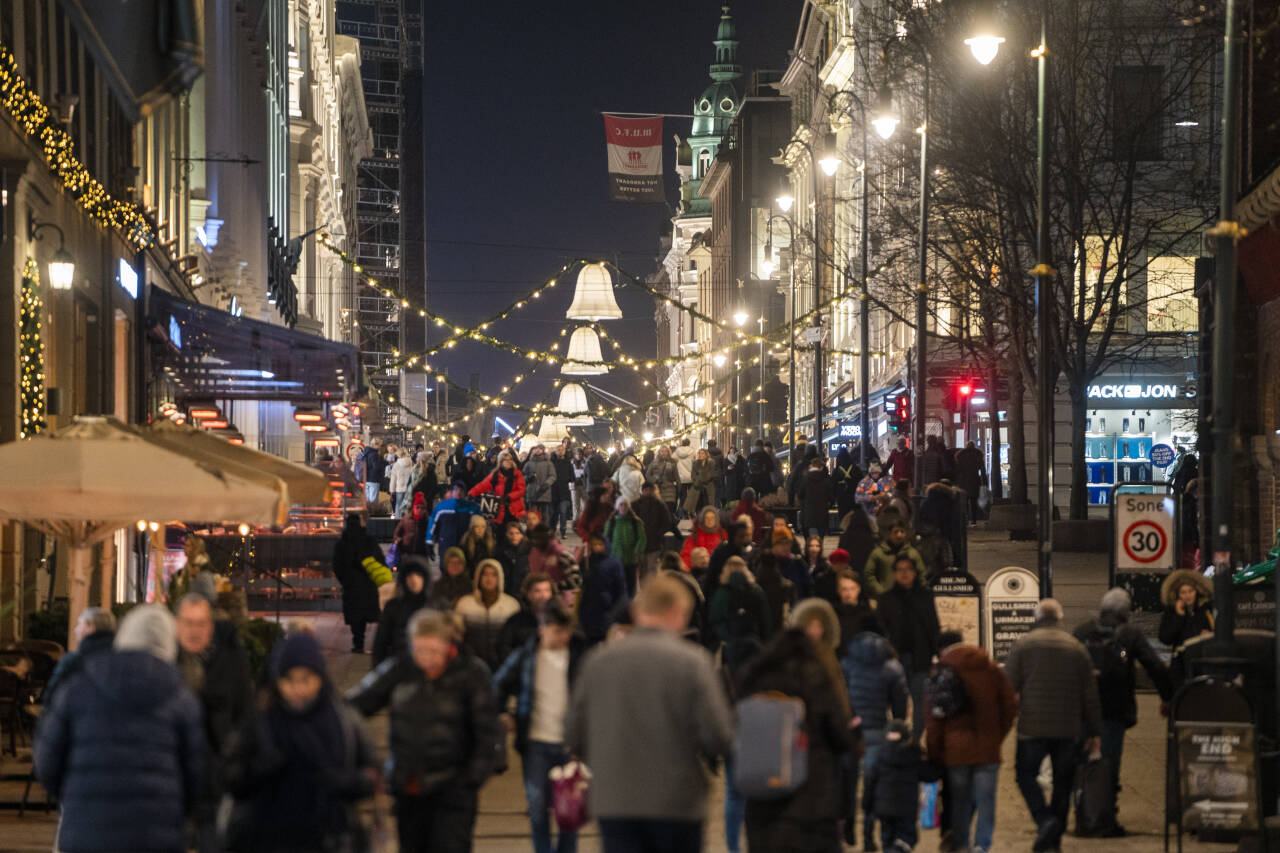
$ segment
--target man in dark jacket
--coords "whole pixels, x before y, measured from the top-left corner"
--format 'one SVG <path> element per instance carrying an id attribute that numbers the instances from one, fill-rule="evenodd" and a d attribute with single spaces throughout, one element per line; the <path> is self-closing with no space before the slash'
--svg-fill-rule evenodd
<path id="1" fill-rule="evenodd" d="M 332 569 L 342 588 L 342 602 L 344 619 L 352 634 L 352 653 L 364 653 L 367 625 L 378 621 L 380 611 L 378 589 L 364 566 L 364 561 L 370 557 L 381 563 L 383 555 L 375 540 L 368 533 L 358 513 L 349 513 L 343 530 L 334 547 Z"/>
<path id="2" fill-rule="evenodd" d="M 116 851 L 176 851 L 186 849 L 183 820 L 201 793 L 205 747 L 199 704 L 173 665 L 177 652 L 173 617 L 159 604 L 136 606 L 123 620 L 115 640 L 115 653 L 90 655 L 44 708 L 34 745 L 35 774 L 51 796 L 61 802 L 62 813 L 56 848 L 67 853 L 90 853 Z"/>
<path id="3" fill-rule="evenodd" d="M 179 601 L 176 611 L 176 630 L 179 649 L 178 664 L 185 681 L 197 695 L 204 713 L 207 752 L 205 788 L 194 814 L 196 845 L 202 853 L 219 850 L 216 824 L 217 808 L 223 793 L 222 755 L 232 734 L 241 728 L 253 710 L 253 685 L 249 664 L 235 625 L 227 620 L 216 620 L 209 600 L 199 593 L 190 593 Z"/>
<path id="4" fill-rule="evenodd" d="M 645 546 L 641 571 L 641 578 L 647 577 L 656 570 L 658 555 L 661 551 L 664 538 L 672 525 L 673 519 L 667 506 L 659 497 L 656 484 L 647 480 L 642 487 L 641 496 L 630 505 L 634 514 L 641 519 L 645 534 Z"/>
<path id="5" fill-rule="evenodd" d="M 778 569 L 782 576 L 794 585 L 797 601 L 811 597 L 813 593 L 813 582 L 807 565 L 804 560 L 794 555 L 793 548 L 796 539 L 789 529 L 775 529 L 771 538 L 771 551 L 776 558 Z"/>
<path id="6" fill-rule="evenodd" d="M 901 661 L 906 672 L 913 702 L 912 732 L 922 732 L 924 725 L 924 692 L 926 679 L 939 645 L 940 627 L 932 594 L 918 573 L 915 562 L 906 556 L 900 556 L 893 564 L 893 586 L 879 598 L 877 613 L 886 630 L 886 636 Z"/>
<path id="7" fill-rule="evenodd" d="M 110 610 L 94 607 L 84 609 L 77 621 L 74 632 L 78 645 L 76 649 L 65 654 L 59 659 L 46 683 L 41 700 L 44 705 L 49 705 L 58 688 L 72 675 L 80 671 L 88 659 L 102 652 L 111 650 L 115 635 L 116 621 Z"/>
<path id="8" fill-rule="evenodd" d="M 973 441 L 969 441 L 963 449 L 957 452 L 955 464 L 955 485 L 964 491 L 967 500 L 968 518 L 971 525 L 981 517 L 978 499 L 981 487 L 986 484 L 986 474 L 983 453 L 978 449 Z"/>
<path id="9" fill-rule="evenodd" d="M 1101 711 L 1101 754 L 1108 761 L 1113 791 L 1119 792 L 1119 773 L 1126 730 L 1137 724 L 1135 661 L 1141 664 L 1157 688 L 1162 700 L 1169 701 L 1173 692 L 1169 673 L 1140 630 L 1128 622 L 1132 604 L 1128 592 L 1121 588 L 1112 588 L 1102 597 L 1099 617 L 1082 623 L 1073 632 L 1089 653 L 1095 670 Z M 1103 837 L 1119 837 L 1126 834 L 1113 813 L 1110 826 L 1102 832 Z"/>
<path id="10" fill-rule="evenodd" d="M 765 449 L 763 440 L 757 440 L 755 445 L 747 456 L 746 463 L 746 481 L 748 486 L 755 490 L 756 494 L 761 497 L 773 494 L 775 490 L 773 486 L 772 477 L 775 466 L 774 459 Z"/>
<path id="11" fill-rule="evenodd" d="M 375 437 L 359 456 L 359 467 L 363 469 L 366 502 L 371 506 L 377 504 L 380 492 L 380 485 L 386 471 L 386 463 L 381 451 L 381 440 Z"/>
<path id="12" fill-rule="evenodd" d="M 529 570 L 529 556 L 531 544 L 525 534 L 524 528 L 518 520 L 511 519 L 503 526 L 494 557 L 503 565 L 504 593 L 517 597 Z"/>
<path id="13" fill-rule="evenodd" d="M 575 479 L 572 461 L 569 457 L 569 448 L 562 444 L 552 451 L 551 458 L 555 476 L 552 486 L 551 503 L 551 513 L 547 521 L 548 526 L 555 530 L 558 526 L 560 539 L 564 539 L 568 528 L 574 524 L 570 486 Z"/>
<path id="14" fill-rule="evenodd" d="M 505 740 L 500 726 L 489 673 L 483 662 L 460 647 L 458 626 L 452 615 L 424 609 L 410 621 L 410 652 L 387 660 L 347 694 L 347 699 L 366 717 L 388 707 L 390 712 L 390 750 L 388 783 L 395 796 L 399 849 L 406 852 L 465 853 L 471 849 L 480 786 L 495 772 L 504 768 Z"/>
<path id="15" fill-rule="evenodd" d="M 593 644 L 602 641 L 605 637 L 614 614 L 628 597 L 625 572 L 621 562 L 609 555 L 608 544 L 603 534 L 591 534 L 588 545 L 588 553 L 584 559 L 582 569 L 583 584 L 578 606 L 579 621 L 589 642 Z"/>
<path id="16" fill-rule="evenodd" d="M 494 677 L 494 688 L 501 709 L 510 697 L 516 697 L 515 720 L 515 746 L 522 759 L 523 777 L 535 851 L 551 851 L 550 823 L 551 787 L 548 776 L 552 769 L 566 764 L 569 759 L 564 747 L 564 724 L 570 696 L 586 646 L 585 638 L 576 632 L 573 617 L 561 601 L 554 600 L 545 605 L 546 618 L 536 634 L 509 655 Z M 561 831 L 557 849 L 563 853 L 571 853 L 576 847 L 576 834 Z"/>
<path id="17" fill-rule="evenodd" d="M 403 561 L 396 573 L 396 596 L 386 603 L 379 620 L 373 644 L 373 666 L 378 666 L 386 659 L 407 652 L 408 648 L 407 633 L 409 621 L 415 613 L 428 605 L 430 584 L 428 567 L 424 558 L 412 556 Z"/>
<path id="18" fill-rule="evenodd" d="M 725 480 L 727 469 L 727 464 L 724 452 L 719 446 L 715 439 L 709 439 L 706 447 L 710 461 L 714 464 L 715 482 L 715 493 L 722 502 L 726 493 Z"/>
<path id="19" fill-rule="evenodd" d="M 725 564 L 729 558 L 737 556 L 750 564 L 754 554 L 753 547 L 753 529 L 749 518 L 741 519 L 731 525 L 728 532 L 728 539 L 713 550 L 710 555 L 710 560 L 701 585 L 704 596 L 709 604 L 718 588 Z"/>
<path id="20" fill-rule="evenodd" d="M 1061 627 L 1062 607 L 1055 599 L 1043 599 L 1035 609 L 1033 628 L 1016 642 L 1005 664 L 1005 672 L 1019 697 L 1020 708 L 1016 760 L 1016 781 L 1038 830 L 1032 852 L 1058 851 L 1065 827 L 1082 739 L 1085 754 L 1100 750 L 1101 711 L 1092 659 L 1082 644 Z M 1052 762 L 1052 796 L 1047 804 L 1037 776 L 1045 756 Z"/>
<path id="21" fill-rule="evenodd" d="M 803 515 L 802 530 L 807 531 L 809 535 L 825 536 L 829 527 L 829 514 L 834 498 L 834 492 L 831 480 L 821 457 L 813 457 L 799 482 L 797 492 Z"/>
<path id="22" fill-rule="evenodd" d="M 508 618 L 500 630 L 496 642 L 496 647 L 500 658 L 504 660 L 514 651 L 537 636 L 540 627 L 545 622 L 548 603 L 553 599 L 555 591 L 553 582 L 549 575 L 542 572 L 534 572 L 525 576 L 520 592 L 521 610 Z"/>

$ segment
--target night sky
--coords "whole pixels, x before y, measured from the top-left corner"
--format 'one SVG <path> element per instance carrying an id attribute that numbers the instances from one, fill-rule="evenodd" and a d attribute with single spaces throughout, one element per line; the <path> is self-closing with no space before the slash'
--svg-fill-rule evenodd
<path id="1" fill-rule="evenodd" d="M 611 259 L 640 277 L 655 269 L 659 234 L 669 233 L 677 192 L 672 135 L 688 136 L 691 119 L 668 118 L 664 125 L 664 168 L 669 204 L 623 204 L 607 199 L 606 152 L 601 111 L 687 113 L 707 82 L 721 3 L 704 0 L 559 0 L 542 4 L 498 0 L 494 2 L 449 4 L 427 23 L 426 64 L 428 92 L 428 306 L 458 324 L 472 324 L 500 309 L 575 258 Z M 745 83 L 753 69 L 783 69 L 795 37 L 803 0 L 754 0 L 732 4 Z M 490 330 L 495 337 L 545 349 L 559 333 L 573 291 L 570 278 L 545 299 Z M 452 380 L 467 386 L 471 373 L 480 373 L 482 391 L 492 393 L 529 362 L 472 343 L 434 360 L 433 367 L 448 367 Z M 634 287 L 615 291 L 626 318 L 606 324 L 633 355 L 652 355 L 654 347 L 653 299 Z M 533 403 L 547 392 L 558 368 L 545 364 L 519 401 Z M 597 384 L 630 399 L 639 383 L 614 373 Z"/>

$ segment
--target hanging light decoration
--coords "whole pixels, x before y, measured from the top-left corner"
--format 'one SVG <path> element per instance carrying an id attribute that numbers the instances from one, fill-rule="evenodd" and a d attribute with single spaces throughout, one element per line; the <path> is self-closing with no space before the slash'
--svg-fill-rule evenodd
<path id="1" fill-rule="evenodd" d="M 561 373 L 567 375 L 597 375 L 609 373 L 609 367 L 600 363 L 603 359 L 599 337 L 591 326 L 579 326 L 573 333 L 569 342 L 567 359 L 561 369 Z"/>
<path id="2" fill-rule="evenodd" d="M 603 263 L 584 264 L 578 274 L 573 301 L 565 316 L 569 319 L 587 320 L 594 321 L 609 319 L 620 319 L 623 315 L 613 295 L 612 275 Z"/>
<path id="3" fill-rule="evenodd" d="M 585 390 L 582 385 L 575 383 L 567 383 L 561 387 L 557 409 L 568 414 L 563 416 L 565 426 L 594 426 L 594 419 L 590 412 Z"/>
<path id="4" fill-rule="evenodd" d="M 531 444 L 555 445 L 561 442 L 569 436 L 568 425 L 563 417 L 555 415 L 547 415 L 542 418 L 536 438 Z"/>

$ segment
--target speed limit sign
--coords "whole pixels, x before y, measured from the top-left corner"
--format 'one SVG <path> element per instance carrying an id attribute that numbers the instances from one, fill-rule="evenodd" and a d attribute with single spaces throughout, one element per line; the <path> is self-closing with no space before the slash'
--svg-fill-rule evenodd
<path id="1" fill-rule="evenodd" d="M 1177 552 L 1175 541 L 1177 503 L 1174 495 L 1148 494 L 1126 494 L 1122 492 L 1116 495 L 1113 517 L 1115 541 L 1114 563 L 1117 571 L 1137 571 L 1170 570 L 1176 568 Z"/>

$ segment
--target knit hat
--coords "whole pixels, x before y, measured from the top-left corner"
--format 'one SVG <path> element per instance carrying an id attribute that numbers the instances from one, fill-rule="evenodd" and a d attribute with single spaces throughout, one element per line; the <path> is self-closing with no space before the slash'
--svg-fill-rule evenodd
<path id="1" fill-rule="evenodd" d="M 832 564 L 848 564 L 850 561 L 850 555 L 848 551 L 842 548 L 836 548 L 828 555 L 828 561 Z"/>
<path id="2" fill-rule="evenodd" d="M 211 572 L 204 571 L 197 575 L 191 583 L 189 592 L 203 596 L 209 602 L 211 606 L 216 604 L 217 598 L 217 587 L 216 580 Z"/>
<path id="3" fill-rule="evenodd" d="M 790 542 L 794 541 L 794 536 L 789 529 L 783 529 L 773 531 L 771 542 L 775 545 L 785 542 Z"/>
<path id="4" fill-rule="evenodd" d="M 176 623 L 174 617 L 162 604 L 142 604 L 131 609 L 122 619 L 113 644 L 116 651 L 142 651 L 168 663 L 174 663 L 177 658 L 178 648 L 176 636 Z"/>
<path id="5" fill-rule="evenodd" d="M 322 651 L 314 635 L 309 632 L 297 632 L 287 637 L 277 645 L 272 662 L 271 673 L 273 678 L 279 678 L 295 667 L 302 667 L 310 670 L 321 677 L 327 679 L 327 670 Z"/>

